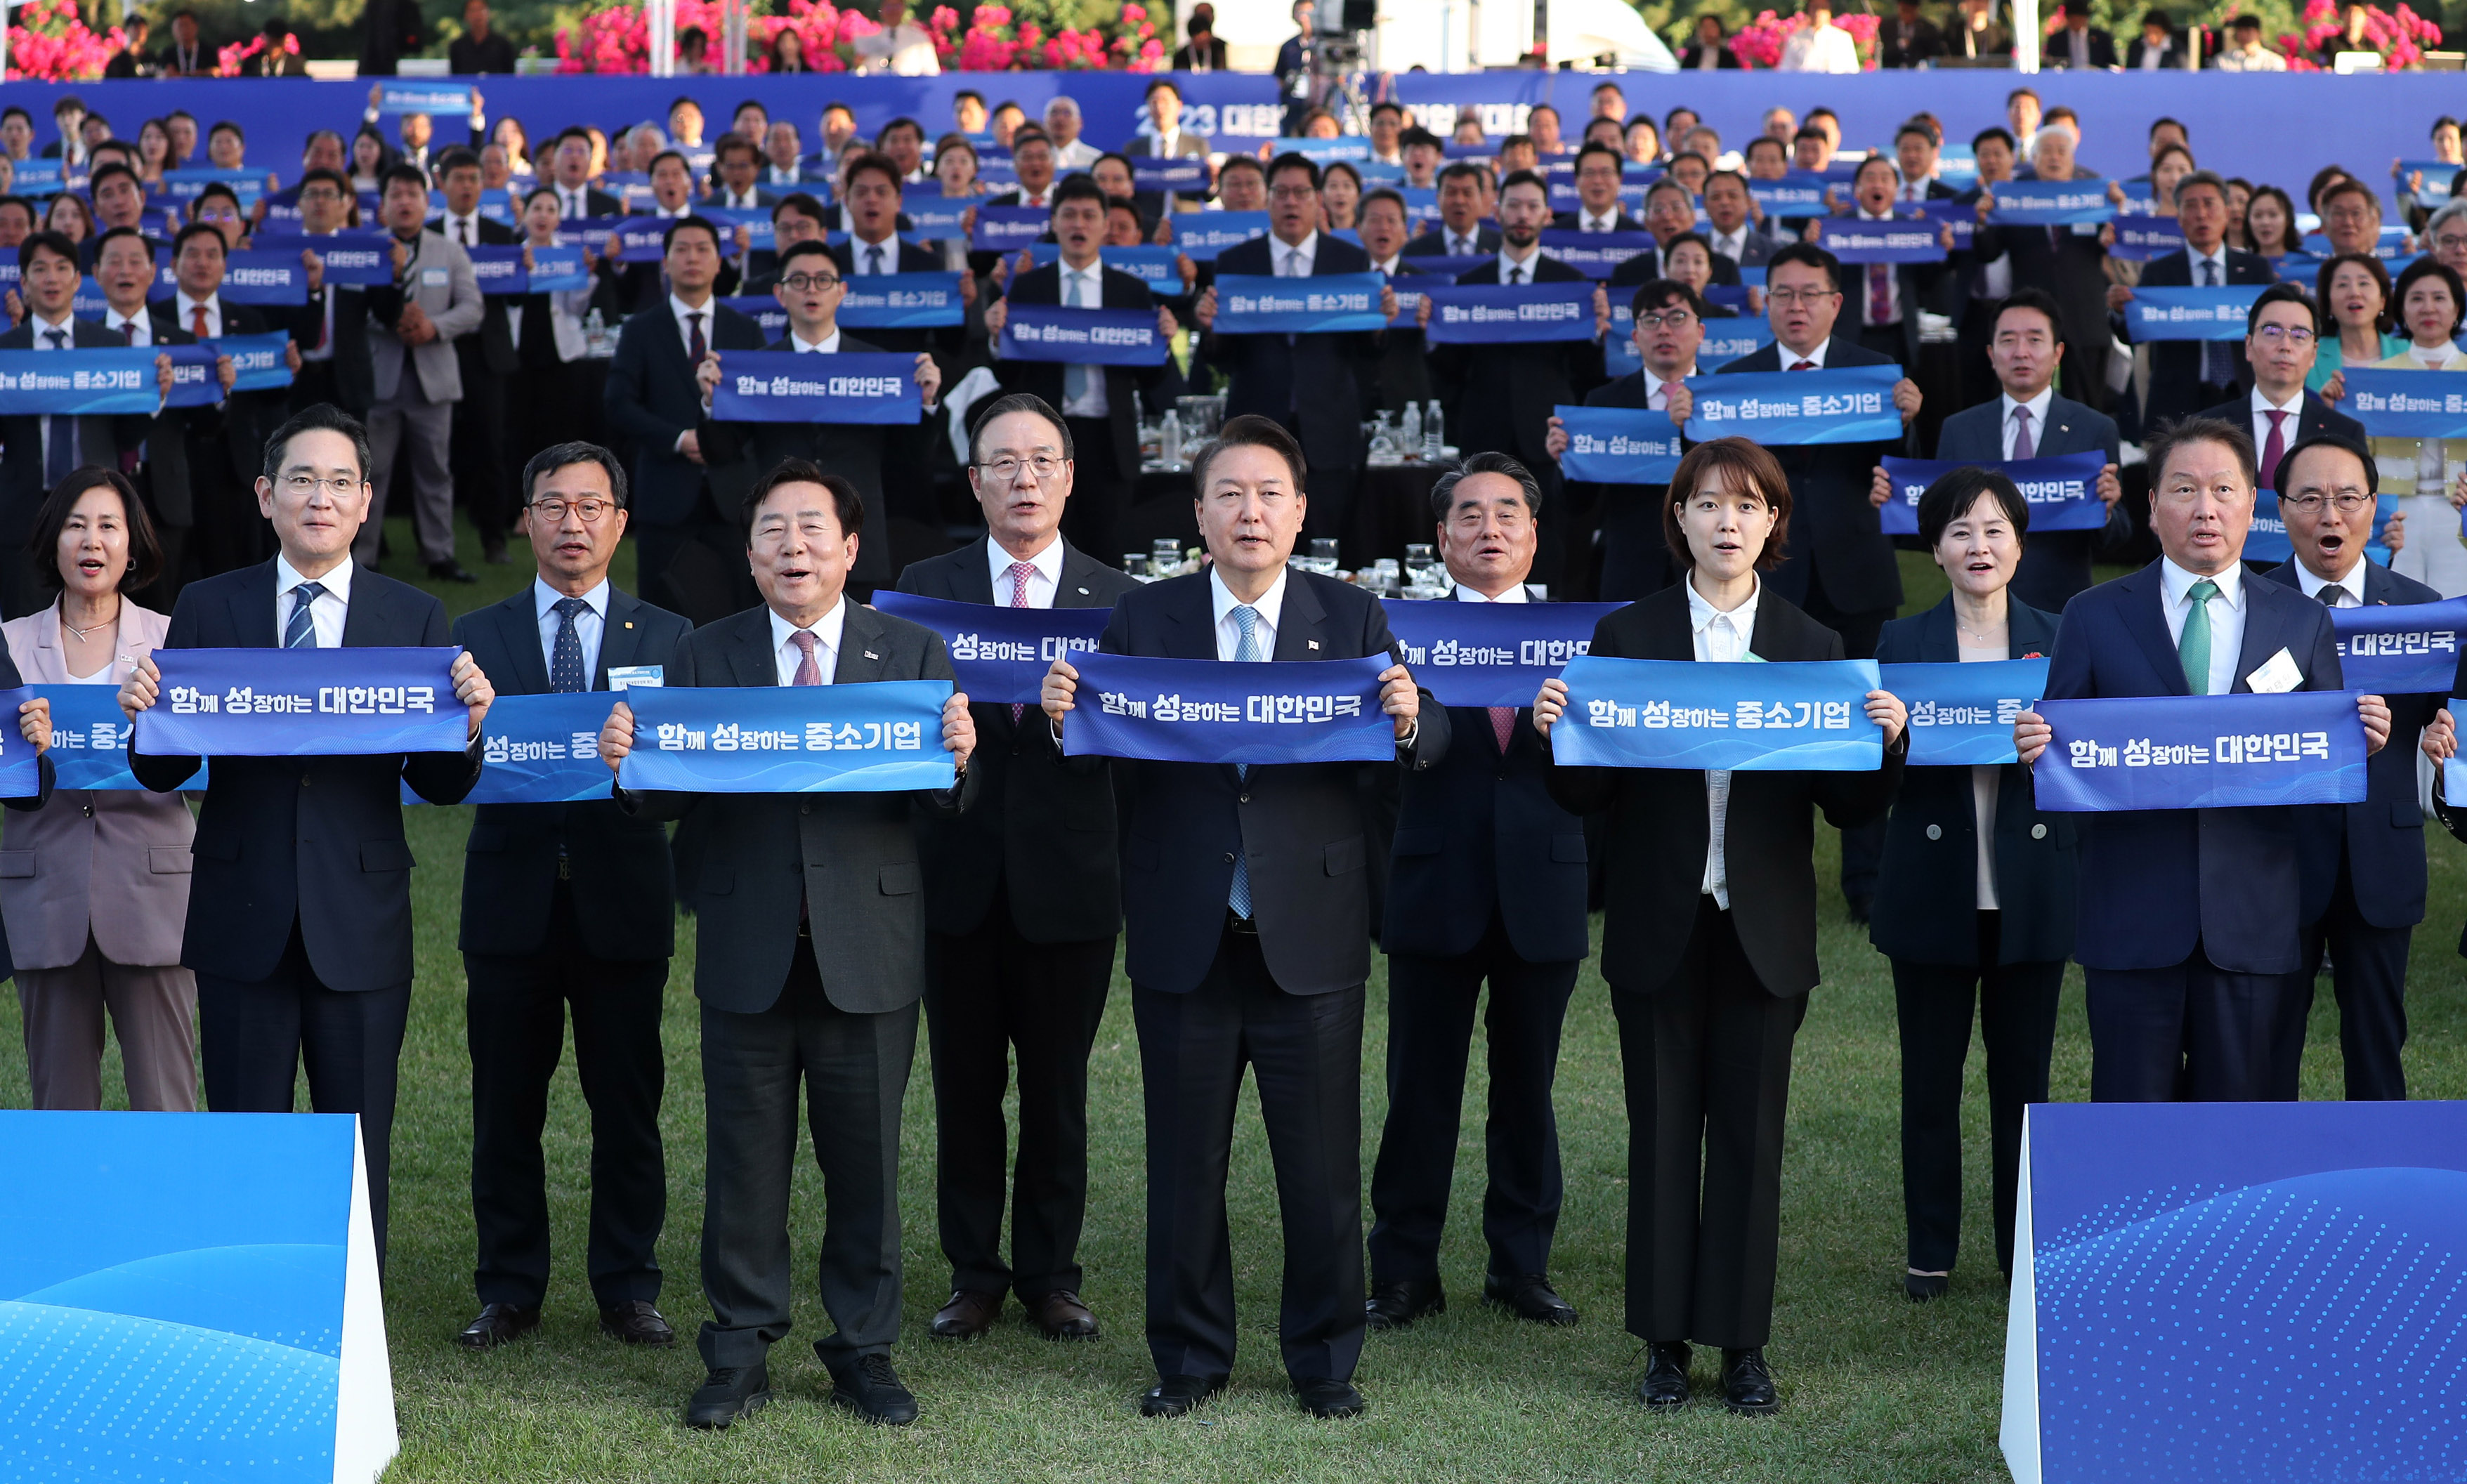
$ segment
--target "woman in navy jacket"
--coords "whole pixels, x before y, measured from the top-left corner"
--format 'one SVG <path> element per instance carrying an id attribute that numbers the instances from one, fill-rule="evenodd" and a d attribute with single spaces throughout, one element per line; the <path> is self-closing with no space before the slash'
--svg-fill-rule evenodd
<path id="1" fill-rule="evenodd" d="M 2046 1099 L 2059 987 L 2071 948 L 2075 903 L 2071 821 L 2036 811 L 2026 768 L 2010 763 L 1973 767 L 1912 767 L 1904 772 L 1890 822 L 1869 936 L 1892 963 L 1902 1048 L 1904 1197 L 1909 1236 L 1906 1292 L 1916 1302 L 1944 1293 L 1958 1249 L 1960 1208 L 1960 1099 L 1975 1001 L 1988 1062 L 1998 1260 L 2003 1271 L 2012 1271 L 2017 1177 L 2024 1107 Z M 1937 480 L 1920 496 L 1919 533 L 1951 581 L 1953 591 L 1933 609 L 1886 624 L 1876 652 L 1880 663 L 1982 662 L 2043 656 L 2052 651 L 2058 619 L 2007 595 L 2027 528 L 2028 507 L 2012 482 L 2001 473 L 1963 467 Z"/>

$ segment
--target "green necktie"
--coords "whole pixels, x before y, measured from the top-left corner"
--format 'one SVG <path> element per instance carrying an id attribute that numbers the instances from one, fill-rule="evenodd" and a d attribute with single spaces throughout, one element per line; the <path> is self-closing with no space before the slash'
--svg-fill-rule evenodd
<path id="1" fill-rule="evenodd" d="M 2179 654 L 2190 693 L 2197 696 L 2208 694 L 2211 641 L 2210 621 L 2206 603 L 2221 592 L 2216 582 L 2206 578 L 2196 582 L 2188 590 L 2189 606 L 2179 641 Z"/>

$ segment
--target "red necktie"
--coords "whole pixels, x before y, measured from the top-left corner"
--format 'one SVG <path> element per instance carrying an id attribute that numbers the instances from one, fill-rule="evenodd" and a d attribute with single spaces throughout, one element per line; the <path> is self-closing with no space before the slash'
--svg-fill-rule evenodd
<path id="1" fill-rule="evenodd" d="M 2270 430 L 2264 444 L 2260 466 L 2260 483 L 2263 488 L 2275 489 L 2275 473 L 2284 455 L 2282 423 L 2287 415 L 2283 410 L 2272 409 L 2265 413 L 2270 421 Z"/>
<path id="2" fill-rule="evenodd" d="M 1813 371 L 1818 369 L 1816 363 L 1811 360 L 1802 359 L 1798 361 L 1787 369 L 1792 371 Z"/>
<path id="3" fill-rule="evenodd" d="M 205 307 L 202 304 L 192 304 L 192 334 L 200 341 L 212 338 L 210 327 Z"/>
<path id="4" fill-rule="evenodd" d="M 708 352 L 708 346 L 702 327 L 703 313 L 697 311 L 689 313 L 687 317 L 690 328 L 688 349 L 690 363 L 697 368 Z"/>
<path id="5" fill-rule="evenodd" d="M 1491 707 L 1487 708 L 1500 753 L 1504 757 L 1508 751 L 1517 713 L 1517 708 Z"/>

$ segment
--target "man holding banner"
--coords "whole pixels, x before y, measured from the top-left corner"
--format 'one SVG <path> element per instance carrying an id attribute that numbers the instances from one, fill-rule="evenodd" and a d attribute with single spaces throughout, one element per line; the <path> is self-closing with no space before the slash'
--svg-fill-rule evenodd
<path id="1" fill-rule="evenodd" d="M 269 393 L 242 393 L 225 397 L 220 405 L 192 407 L 183 422 L 198 574 L 212 576 L 261 561 L 267 535 L 250 492 L 267 427 L 262 415 L 281 405 Z M 229 255 L 221 232 L 204 223 L 190 223 L 174 237 L 173 264 L 178 285 L 172 301 L 153 307 L 156 331 L 177 328 L 196 343 L 268 333 L 267 321 L 255 306 L 230 303 L 221 293 Z M 287 349 L 285 359 L 296 363 L 296 349 Z"/>
<path id="2" fill-rule="evenodd" d="M 2167 299 L 2173 295 L 2142 295 L 2143 290 L 2220 289 L 2271 286 L 2278 278 L 2268 258 L 2229 247 L 2224 239 L 2229 220 L 2226 184 L 2214 171 L 2197 170 L 2178 182 L 2175 194 L 2184 246 L 2145 262 L 2137 286 L 2112 285 L 2107 293 L 2111 311 L 2125 315 L 2125 340 L 2150 344 L 2148 389 L 2141 420 L 2149 428 L 2227 400 L 2243 380 L 2247 363 L 2243 340 L 2230 330 L 2209 332 L 2206 338 L 2155 340 L 2147 333 L 2138 334 L 2128 305 L 2138 297 Z M 2272 487 L 2265 459 L 2261 487 Z M 2231 301 L 2237 295 L 2200 296 Z"/>
<path id="3" fill-rule="evenodd" d="M 158 576 L 148 584 L 149 596 L 158 596 L 167 610 L 182 580 L 180 565 L 193 519 L 187 434 L 193 418 L 220 423 L 217 410 L 167 407 L 151 415 L 132 414 L 112 418 L 117 458 L 108 467 L 123 468 L 150 512 L 161 551 Z M 135 349 L 194 345 L 194 337 L 172 324 L 153 319 L 147 299 L 156 278 L 156 262 L 142 235 L 124 227 L 105 233 L 97 250 L 96 276 L 107 303 L 102 326 Z M 216 378 L 226 394 L 237 376 L 230 356 L 216 357 Z M 212 449 L 218 469 L 240 456 L 238 450 Z M 169 354 L 158 356 L 158 369 L 169 369 Z"/>
<path id="4" fill-rule="evenodd" d="M 433 803 L 459 803 L 480 776 L 480 731 L 494 691 L 467 651 L 441 663 L 450 638 L 441 604 L 419 590 L 357 567 L 351 549 L 370 512 L 369 446 L 362 426 L 334 408 L 320 406 L 287 421 L 268 439 L 257 496 L 281 547 L 272 561 L 192 584 L 181 593 L 161 649 L 135 663 L 118 697 L 133 723 L 128 765 L 141 785 L 160 794 L 180 789 L 213 754 L 193 853 L 209 866 L 193 877 L 181 961 L 196 973 L 206 1100 L 215 1112 L 292 1112 L 295 1081 L 305 1063 L 313 1112 L 358 1114 L 378 1262 L 384 1263 L 396 1071 L 411 997 L 413 928 L 400 794 L 403 784 Z M 344 670 L 312 658 L 318 650 L 413 647 L 412 654 L 372 654 Z M 269 705 L 217 711 L 210 703 L 255 691 Z M 317 726 L 303 726 L 304 690 L 318 691 Z M 183 663 L 177 650 L 239 651 Z M 348 673 L 349 687 L 318 681 Z"/>
<path id="5" fill-rule="evenodd" d="M 1138 1404 L 1147 1417 L 1182 1417 L 1222 1392 L 1235 1358 L 1236 1321 L 1225 1184 L 1243 1068 L 1254 1068 L 1275 1158 L 1285 1234 L 1279 1349 L 1298 1403 L 1316 1417 L 1356 1416 L 1367 1405 L 1351 1383 L 1366 1329 L 1362 1270 L 1359 1069 L 1368 948 L 1367 838 L 1359 793 L 1363 761 L 1428 771 L 1447 755 L 1450 720 L 1406 671 L 1381 605 L 1362 588 L 1287 567 L 1305 522 L 1304 448 L 1272 417 L 1235 416 L 1195 459 L 1196 517 L 1213 563 L 1207 573 L 1167 579 L 1124 595 L 1087 670 L 1086 705 L 1077 705 L 1082 669 L 1056 660 L 1043 686 L 1043 704 L 1071 754 L 1136 757 L 1124 771 L 1127 961 L 1142 1050 L 1148 1146 L 1147 1338 L 1159 1380 Z M 1297 155 L 1277 162 L 1281 185 L 1306 180 Z"/>
<path id="6" fill-rule="evenodd" d="M 498 768 L 484 773 L 466 851 L 458 945 L 464 957 L 472 1094 L 472 1201 L 477 1237 L 475 1284 L 482 1311 L 455 1338 L 474 1350 L 505 1343 L 537 1328 L 550 1275 L 550 1226 L 540 1141 L 571 1002 L 577 1070 L 592 1116 L 588 1272 L 602 1332 L 627 1343 L 668 1346 L 674 1335 L 655 1306 L 663 1279 L 654 1249 L 665 1217 L 667 1188 L 658 1118 L 665 1075 L 659 1029 L 675 918 L 668 838 L 662 824 L 633 818 L 609 798 L 592 740 L 605 717 L 608 690 L 660 684 L 689 624 L 612 586 L 607 573 L 626 526 L 626 478 L 613 452 L 578 441 L 544 448 L 525 468 L 521 525 L 536 562 L 535 581 L 506 600 L 458 618 L 453 637 L 503 683 L 486 753 L 491 764 L 538 754 L 541 739 L 590 771 L 579 781 L 600 796 L 518 802 L 488 798 Z"/>
<path id="7" fill-rule="evenodd" d="M 0 414 L 0 618 L 17 618 L 40 610 L 49 598 L 36 583 L 32 557 L 24 551 L 25 538 L 51 489 L 81 464 L 116 467 L 111 417 L 64 412 L 22 413 Z M 34 370 L 32 353 L 124 347 L 124 340 L 92 322 L 75 319 L 72 312 L 80 279 L 77 245 L 61 235 L 46 231 L 30 234 L 16 250 L 20 295 L 27 309 L 24 321 L 0 336 L 0 357 Z M 28 400 L 21 393 L 11 399 L 21 406 Z"/>
<path id="8" fill-rule="evenodd" d="M 2362 423 L 2339 411 L 2306 385 L 2319 354 L 2321 317 L 2313 299 L 2299 283 L 2275 283 L 2260 292 L 2248 312 L 2243 355 L 2252 374 L 2249 394 L 2206 409 L 2201 416 L 2249 427 L 2258 453 L 2257 475 L 2260 489 L 2277 489 L 2276 473 L 2285 450 L 2328 435 L 2365 444 L 2367 436 Z"/>
<path id="9" fill-rule="evenodd" d="M 683 821 L 677 847 L 684 893 L 695 912 L 708 1150 L 701 1275 L 713 1314 L 697 1342 L 709 1374 L 685 1409 L 688 1427 L 720 1430 L 769 1404 L 768 1349 L 790 1331 L 789 1180 L 801 1083 L 829 1213 L 822 1248 L 820 1293 L 836 1330 L 814 1346 L 834 1379 L 831 1400 L 871 1423 L 904 1427 L 917 1412 L 888 1354 L 900 1321 L 899 1126 L 925 976 L 924 918 L 912 806 L 951 814 L 968 807 L 979 786 L 967 765 L 977 738 L 964 693 L 942 696 L 935 733 L 899 682 L 951 683 L 947 646 L 931 629 L 857 605 L 846 593 L 865 509 L 849 481 L 792 459 L 759 479 L 746 496 L 742 524 L 762 605 L 694 631 L 675 647 L 662 688 L 634 691 L 616 705 L 600 735 L 600 755 L 618 776 L 618 802 L 638 820 Z M 761 732 L 774 724 L 826 743 L 823 749 L 703 751 L 691 744 Z M 672 721 L 645 720 L 638 751 L 635 707 L 668 701 Z M 770 768 L 748 776 L 726 767 L 751 752 Z M 830 695 L 785 695 L 792 687 L 829 687 Z M 947 751 L 955 773 L 929 766 Z M 730 711 L 764 719 L 740 728 Z M 875 768 L 894 786 L 868 785 Z"/>
<path id="10" fill-rule="evenodd" d="M 1209 136 L 1185 130 L 1180 124 L 1184 104 L 1178 85 L 1169 76 L 1160 76 L 1148 82 L 1144 97 L 1149 124 L 1123 146 L 1122 152 L 1132 160 L 1135 176 L 1141 160 L 1196 159 L 1200 162 L 1199 191 L 1182 191 L 1170 193 L 1170 211 L 1196 211 L 1204 206 L 1209 173 L 1206 163 L 1213 148 Z M 1168 193 L 1160 190 L 1140 190 L 1133 196 L 1143 217 L 1153 219 L 1167 214 Z"/>
<path id="11" fill-rule="evenodd" d="M 2062 746 L 2048 715 L 2024 710 L 2014 728 L 2018 758 L 2032 769 L 2040 808 L 2085 808 L 2074 956 L 2083 965 L 2094 1056 L 2091 1089 L 2094 1101 L 2267 1101 L 2278 1092 L 2273 1064 L 2289 976 L 2302 967 L 2310 843 L 2303 804 L 2362 801 L 2365 791 L 2333 771 L 2351 749 L 2358 766 L 2389 736 L 2390 708 L 2376 694 L 2324 700 L 2317 713 L 2236 704 L 2233 696 L 2341 691 L 2343 680 L 2330 612 L 2290 585 L 2250 579 L 2241 562 L 2255 501 L 2253 446 L 2238 424 L 2189 417 L 2152 438 L 2152 525 L 2163 554 L 2147 568 L 2076 596 L 2062 617 L 2043 706 L 2094 698 L 2171 697 L 2107 724 L 2090 713 L 2065 713 Z M 2104 766 L 2138 742 L 2138 754 L 2212 763 L 2222 795 L 2248 807 L 2203 807 L 2168 782 L 2171 768 Z M 2245 761 L 2245 727 L 2258 727 L 2256 756 Z M 2278 766 L 2271 766 L 2274 736 L 2287 738 Z M 2121 745 L 2099 728 L 2133 730 Z M 2317 777 L 2339 788 L 2306 788 Z"/>
<path id="12" fill-rule="evenodd" d="M 1597 596 L 1605 601 L 1629 602 L 1669 586 L 1675 576 L 1661 520 L 1667 468 L 1675 467 L 1681 433 L 1691 414 L 1693 398 L 1686 382 L 1698 374 L 1696 358 L 1712 308 L 1690 286 L 1665 278 L 1641 284 L 1633 294 L 1633 338 L 1641 369 L 1595 390 L 1586 396 L 1585 407 L 1661 414 L 1679 443 L 1661 478 L 1588 478 L 1589 462 L 1569 468 L 1573 436 L 1560 414 L 1551 416 L 1547 450 L 1570 482 L 1571 492 L 1591 488 L 1598 517 L 1600 561 Z M 1635 419 L 1641 437 L 1659 431 L 1652 417 Z"/>

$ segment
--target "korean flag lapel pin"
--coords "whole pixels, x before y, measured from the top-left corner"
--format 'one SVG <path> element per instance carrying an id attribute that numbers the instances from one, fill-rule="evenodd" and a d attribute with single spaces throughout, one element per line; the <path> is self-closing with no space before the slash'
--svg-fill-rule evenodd
<path id="1" fill-rule="evenodd" d="M 1321 648 L 1320 641 L 1312 640 L 1306 641 L 1309 650 L 1316 651 Z"/>

